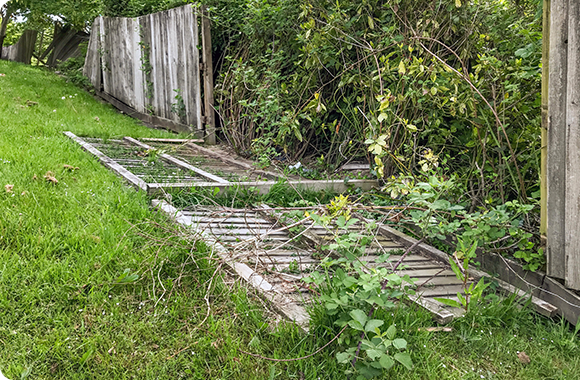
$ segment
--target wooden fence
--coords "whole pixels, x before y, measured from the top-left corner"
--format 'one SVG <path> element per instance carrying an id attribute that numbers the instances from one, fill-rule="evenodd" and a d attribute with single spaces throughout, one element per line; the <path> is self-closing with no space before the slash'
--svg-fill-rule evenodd
<path id="1" fill-rule="evenodd" d="M 548 276 L 565 280 L 566 287 L 580 291 L 580 2 L 576 0 L 551 0 L 549 32 L 549 59 L 547 169 L 547 241 Z"/>
<path id="2" fill-rule="evenodd" d="M 2 58 L 6 60 L 30 64 L 33 53 L 35 48 L 35 44 L 37 39 L 37 32 L 32 30 L 26 30 L 16 44 L 10 46 L 6 46 L 2 48 Z"/>
<path id="3" fill-rule="evenodd" d="M 214 134 L 211 126 L 204 132 L 204 124 L 213 124 L 213 117 L 203 118 L 202 113 L 198 19 L 198 9 L 190 5 L 137 18 L 120 18 L 98 17 L 93 23 L 84 71 L 99 94 L 119 108 L 142 120 L 182 132 L 194 132 L 204 137 Z M 203 72 L 207 82 L 213 74 L 210 67 Z M 209 35 L 209 24 L 202 22 L 202 32 Z M 211 45 L 204 43 L 204 55 L 211 54 Z M 206 115 L 213 116 L 213 107 L 208 103 Z"/>

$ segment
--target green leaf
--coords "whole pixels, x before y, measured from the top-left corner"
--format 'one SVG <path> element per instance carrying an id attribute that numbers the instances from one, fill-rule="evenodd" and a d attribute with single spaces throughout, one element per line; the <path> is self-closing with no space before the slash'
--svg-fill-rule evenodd
<path id="1" fill-rule="evenodd" d="M 458 279 L 462 281 L 464 280 L 464 276 L 461 270 L 454 260 L 453 261 L 453 257 L 450 257 L 449 260 L 450 265 L 452 270 L 455 274 Z"/>
<path id="2" fill-rule="evenodd" d="M 382 351 L 375 349 L 368 349 L 367 351 L 366 349 L 367 356 L 373 361 L 380 357 L 384 354 Z"/>
<path id="3" fill-rule="evenodd" d="M 343 285 L 347 288 L 350 288 L 353 284 L 357 283 L 357 279 L 351 276 L 346 276 L 342 281 Z"/>
<path id="4" fill-rule="evenodd" d="M 336 358 L 339 363 L 345 363 L 349 362 L 351 358 L 351 354 L 346 352 L 340 352 L 336 354 Z"/>
<path id="5" fill-rule="evenodd" d="M 360 331 L 364 331 L 364 325 L 362 324 L 358 321 L 354 320 L 350 320 L 348 323 L 349 326 L 356 330 Z"/>
<path id="6" fill-rule="evenodd" d="M 413 367 L 413 363 L 409 353 L 404 352 L 406 353 L 396 353 L 393 358 L 404 366 L 410 371 Z"/>
<path id="7" fill-rule="evenodd" d="M 402 59 L 399 64 L 398 69 L 399 73 L 403 75 L 406 73 L 406 69 L 403 61 Z"/>
<path id="8" fill-rule="evenodd" d="M 353 319 L 361 324 L 361 326 L 364 326 L 366 324 L 367 320 L 367 316 L 365 312 L 359 309 L 354 309 L 356 310 L 352 310 L 349 314 Z"/>
<path id="9" fill-rule="evenodd" d="M 383 354 L 379 360 L 379 362 L 381 365 L 385 370 L 389 370 L 395 363 L 392 357 L 388 355 L 385 354 L 384 356 Z"/>
<path id="10" fill-rule="evenodd" d="M 434 298 L 434 300 L 435 300 L 449 306 L 454 307 L 461 308 L 462 306 L 459 302 L 454 300 L 443 298 Z"/>
<path id="11" fill-rule="evenodd" d="M 372 319 L 367 322 L 365 326 L 365 331 L 369 332 L 373 332 L 378 328 L 384 324 L 384 321 L 375 319 Z"/>
<path id="12" fill-rule="evenodd" d="M 392 340 L 395 338 L 396 332 L 396 327 L 393 325 L 392 325 L 387 329 L 386 334 L 386 335 L 388 339 Z"/>
<path id="13" fill-rule="evenodd" d="M 407 346 L 407 342 L 405 339 L 399 338 L 398 339 L 394 339 L 392 343 L 394 347 L 400 350 L 402 350 L 406 348 Z"/>
<path id="14" fill-rule="evenodd" d="M 338 308 L 338 304 L 334 303 L 326 303 L 325 307 L 329 310 L 333 310 Z"/>

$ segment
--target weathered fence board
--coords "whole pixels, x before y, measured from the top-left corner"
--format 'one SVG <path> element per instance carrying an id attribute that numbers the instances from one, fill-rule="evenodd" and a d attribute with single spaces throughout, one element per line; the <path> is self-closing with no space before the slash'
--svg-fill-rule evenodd
<path id="1" fill-rule="evenodd" d="M 173 129 L 193 131 L 203 129 L 202 118 L 201 89 L 198 46 L 199 42 L 197 8 L 187 5 L 181 7 L 137 18 L 120 18 L 98 17 L 93 24 L 84 72 L 96 89 L 142 114 L 151 114 L 174 123 L 177 127 Z"/>
<path id="2" fill-rule="evenodd" d="M 578 228 L 580 221 L 580 139 L 580 5 L 577 0 L 552 0 L 551 4 L 549 64 L 548 105 L 548 146 L 547 169 L 547 214 L 548 236 L 547 257 L 548 261 L 547 270 L 549 276 L 565 280 L 566 286 L 572 289 L 580 290 L 580 234 Z"/>
<path id="3" fill-rule="evenodd" d="M 31 64 L 31 59 L 33 54 L 37 37 L 38 32 L 31 30 L 26 30 L 16 44 L 2 48 L 2 58 L 11 61 L 19 62 L 27 64 Z"/>
<path id="4" fill-rule="evenodd" d="M 566 209 L 565 247 L 566 251 L 566 285 L 573 289 L 580 289 L 580 235 L 578 225 L 580 218 L 580 4 L 579 0 L 569 1 L 568 16 L 568 53 L 567 68 L 566 133 L 567 152 Z"/>

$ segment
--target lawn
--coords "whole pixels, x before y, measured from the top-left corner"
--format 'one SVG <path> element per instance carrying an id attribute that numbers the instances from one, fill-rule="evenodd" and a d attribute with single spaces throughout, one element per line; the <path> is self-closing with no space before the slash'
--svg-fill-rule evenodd
<path id="1" fill-rule="evenodd" d="M 241 350 L 254 352 L 268 357 L 293 358 L 310 354 L 333 338 L 339 328 L 324 326 L 325 318 L 316 310 L 313 319 L 318 322 L 307 336 L 289 324 L 275 324 L 275 315 L 240 282 L 223 271 L 207 247 L 184 240 L 177 229 L 161 215 L 149 209 L 149 198 L 133 190 L 62 134 L 67 129 L 80 136 L 113 137 L 169 137 L 167 132 L 152 130 L 96 101 L 91 95 L 51 72 L 27 66 L 0 61 L 0 111 L 0 370 L 10 379 L 254 379 L 337 379 L 346 377 L 334 357 L 339 347 L 335 342 L 320 353 L 304 360 L 278 363 L 247 356 Z M 383 313 L 386 324 L 395 323 L 408 341 L 415 367 L 411 372 L 397 366 L 383 377 L 392 379 L 580 379 L 580 344 L 567 324 L 538 317 L 526 307 L 520 310 L 511 299 L 476 309 L 465 318 L 452 323 L 452 332 L 428 332 L 421 328 L 434 326 L 430 316 L 422 310 L 402 305 L 393 314 Z M 531 361 L 526 365 L 517 358 L 520 351 L 525 351 Z"/>

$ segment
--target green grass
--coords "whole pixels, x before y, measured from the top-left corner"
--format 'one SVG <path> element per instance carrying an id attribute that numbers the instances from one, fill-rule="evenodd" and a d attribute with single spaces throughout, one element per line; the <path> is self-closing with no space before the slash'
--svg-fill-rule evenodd
<path id="1" fill-rule="evenodd" d="M 311 353 L 331 339 L 337 330 L 316 311 L 314 319 L 321 323 L 306 336 L 287 324 L 274 328 L 274 314 L 245 287 L 216 269 L 219 263 L 208 258 L 206 247 L 183 240 L 176 229 L 161 215 L 149 210 L 149 198 L 131 189 L 60 132 L 67 129 L 80 136 L 113 137 L 168 137 L 167 133 L 148 129 L 102 104 L 54 74 L 31 67 L 0 61 L 0 108 L 0 370 L 11 379 L 249 379 L 339 379 L 345 376 L 333 357 L 339 348 L 335 343 L 308 360 L 276 364 L 242 354 L 240 349 L 278 358 L 299 357 Z M 480 309 L 464 319 L 454 322 L 451 333 L 428 333 L 416 329 L 434 325 L 428 313 L 404 305 L 393 315 L 382 316 L 403 330 L 417 368 L 411 372 L 398 368 L 384 375 L 389 379 L 540 379 L 580 379 L 580 344 L 567 325 L 544 319 L 507 303 Z M 515 351 L 524 351 L 532 358 L 529 365 L 519 363 Z M 59 181 L 55 186 L 42 177 L 50 170 Z M 80 167 L 75 171 L 66 171 L 64 164 Z M 15 185 L 9 193 L 4 185 Z"/>

